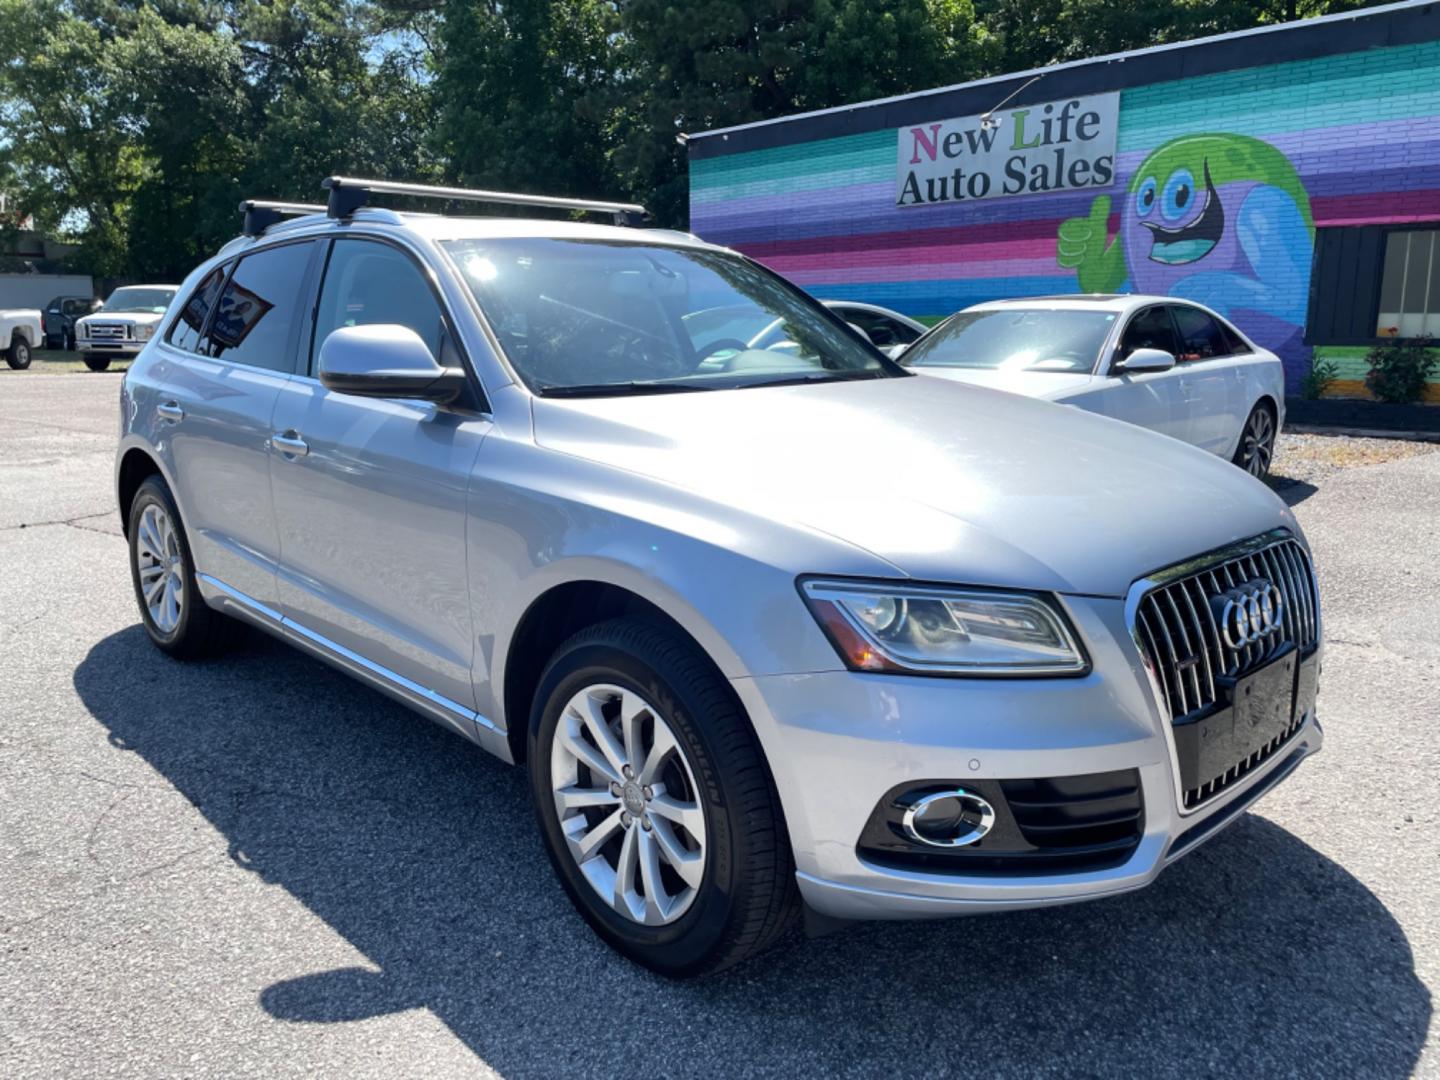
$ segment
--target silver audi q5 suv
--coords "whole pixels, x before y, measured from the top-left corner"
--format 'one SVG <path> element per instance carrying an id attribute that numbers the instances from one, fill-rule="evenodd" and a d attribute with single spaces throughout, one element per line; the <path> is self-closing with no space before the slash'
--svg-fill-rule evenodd
<path id="1" fill-rule="evenodd" d="M 244 620 L 334 664 L 529 772 L 539 829 L 562 886 L 597 933 L 627 956 L 672 976 L 709 972 L 763 950 L 805 909 L 839 919 L 930 917 L 1089 900 L 1139 888 L 1242 812 L 1322 744 L 1315 706 L 1322 629 L 1310 552 L 1291 512 L 1266 486 L 1201 449 L 1109 419 L 994 390 L 911 376 L 802 291 L 747 258 L 681 233 L 569 221 L 406 214 L 365 205 L 377 190 L 429 197 L 428 188 L 331 178 L 328 209 L 249 203 L 246 233 L 194 272 L 124 380 L 116 482 L 140 616 L 155 645 L 180 658 L 213 653 Z M 759 316 L 785 327 L 763 350 L 728 328 Z M 639 207 L 549 201 L 633 220 Z"/>

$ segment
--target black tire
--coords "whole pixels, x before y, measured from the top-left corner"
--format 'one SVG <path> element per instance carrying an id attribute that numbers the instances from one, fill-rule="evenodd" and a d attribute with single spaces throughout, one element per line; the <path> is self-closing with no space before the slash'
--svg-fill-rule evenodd
<path id="1" fill-rule="evenodd" d="M 57 335 L 47 334 L 44 339 L 44 347 L 49 350 L 57 350 L 61 348 L 63 344 L 63 338 Z"/>
<path id="2" fill-rule="evenodd" d="M 239 628 L 237 623 L 206 605 L 201 598 L 196 584 L 192 554 L 179 512 L 169 488 L 161 477 L 153 474 L 141 484 L 129 508 L 128 519 L 129 559 L 135 596 L 142 623 L 150 639 L 158 648 L 180 659 L 197 659 L 220 654 L 231 644 Z M 153 618 L 142 592 L 140 561 L 140 538 L 141 520 L 147 507 L 157 505 L 171 522 L 181 563 L 182 601 L 177 625 L 166 631 Z"/>
<path id="3" fill-rule="evenodd" d="M 779 801 L 755 733 L 728 685 L 696 646 L 669 628 L 640 619 L 621 618 L 585 629 L 559 647 L 541 678 L 530 721 L 529 766 L 535 810 L 550 859 L 569 897 L 593 929 L 619 953 L 661 974 L 677 978 L 709 974 L 745 960 L 771 946 L 792 922 L 799 909 L 794 867 Z M 705 813 L 706 866 L 690 907 L 672 923 L 651 927 L 629 920 L 600 898 L 568 851 L 550 785 L 551 752 L 562 710 L 575 694 L 594 683 L 607 683 L 640 693 L 664 716 L 696 778 L 696 799 Z"/>
<path id="4" fill-rule="evenodd" d="M 86 356 L 82 359 L 85 365 L 91 372 L 103 372 L 108 369 L 110 362 L 110 358 L 101 356 Z"/>
<path id="5" fill-rule="evenodd" d="M 21 337 L 17 336 L 12 338 L 11 344 L 5 355 L 8 366 L 15 370 L 24 370 L 30 367 L 32 359 L 32 353 L 28 341 Z"/>
<path id="6" fill-rule="evenodd" d="M 1243 427 L 1232 460 L 1233 464 L 1259 479 L 1263 479 L 1268 475 L 1274 452 L 1277 429 L 1275 412 L 1265 401 L 1257 403 L 1251 410 Z"/>

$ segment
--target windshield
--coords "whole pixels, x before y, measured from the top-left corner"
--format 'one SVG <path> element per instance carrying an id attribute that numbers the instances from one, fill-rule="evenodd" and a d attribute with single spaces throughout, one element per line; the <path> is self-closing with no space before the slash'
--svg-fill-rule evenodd
<path id="1" fill-rule="evenodd" d="M 755 264 L 729 253 L 628 242 L 526 238 L 456 240 L 445 244 L 519 375 L 537 392 L 561 397 L 736 388 L 786 383 L 900 376 L 906 373 L 857 338 L 812 299 Z"/>
<path id="2" fill-rule="evenodd" d="M 107 312 L 153 313 L 163 314 L 176 294 L 176 289 L 136 287 L 123 287 L 113 292 L 100 309 Z"/>
<path id="3" fill-rule="evenodd" d="M 959 313 L 923 338 L 901 357 L 905 366 L 977 368 L 1011 371 L 1092 372 L 1101 348 L 1118 316 L 1113 312 L 1057 309 L 1007 307 Z"/>

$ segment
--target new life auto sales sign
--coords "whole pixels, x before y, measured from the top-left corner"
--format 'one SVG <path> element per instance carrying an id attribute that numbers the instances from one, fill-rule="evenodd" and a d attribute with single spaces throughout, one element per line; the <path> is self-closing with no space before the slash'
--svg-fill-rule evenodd
<path id="1" fill-rule="evenodd" d="M 897 144 L 897 205 L 903 207 L 1110 186 L 1113 181 L 1120 94 L 1115 92 L 1041 104 L 1011 107 L 991 114 L 987 123 L 977 116 L 899 128 Z"/>

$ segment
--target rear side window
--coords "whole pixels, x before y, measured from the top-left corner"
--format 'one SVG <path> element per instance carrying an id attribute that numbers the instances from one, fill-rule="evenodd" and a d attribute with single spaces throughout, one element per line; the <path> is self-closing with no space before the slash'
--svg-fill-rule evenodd
<path id="1" fill-rule="evenodd" d="M 291 331 L 304 305 L 302 291 L 314 242 L 301 242 L 265 249 L 241 258 L 219 297 L 208 331 L 197 350 L 210 357 L 270 370 L 288 372 L 292 370 Z"/>
<path id="2" fill-rule="evenodd" d="M 877 313 L 855 308 L 834 308 L 835 313 L 848 322 L 862 329 L 873 343 L 879 347 L 888 347 L 901 344 L 910 344 L 919 336 L 919 332 L 887 316 Z"/>
<path id="3" fill-rule="evenodd" d="M 1140 348 L 1154 348 L 1179 357 L 1179 348 L 1170 316 L 1165 307 L 1156 306 L 1143 310 L 1132 319 L 1123 334 L 1119 350 L 1121 360 Z"/>
<path id="4" fill-rule="evenodd" d="M 1220 326 L 1225 335 L 1230 352 L 1233 356 L 1250 353 L 1252 349 L 1236 328 L 1224 320 L 1218 319 Z"/>
<path id="5" fill-rule="evenodd" d="M 221 264 L 208 273 L 187 300 L 171 330 L 168 340 L 171 345 L 196 353 L 210 312 L 218 296 L 230 264 Z"/>
<path id="6" fill-rule="evenodd" d="M 1180 339 L 1181 352 L 1176 357 L 1182 361 L 1197 361 L 1230 355 L 1231 350 L 1226 335 L 1216 320 L 1207 313 L 1197 308 L 1177 305 L 1172 310 Z"/>
<path id="7" fill-rule="evenodd" d="M 327 267 L 319 301 L 310 368 L 313 374 L 321 346 L 332 332 L 343 327 L 394 323 L 414 330 L 429 347 L 433 356 L 441 359 L 445 338 L 443 313 L 421 271 L 407 255 L 384 243 L 343 239 L 335 242 Z"/>

